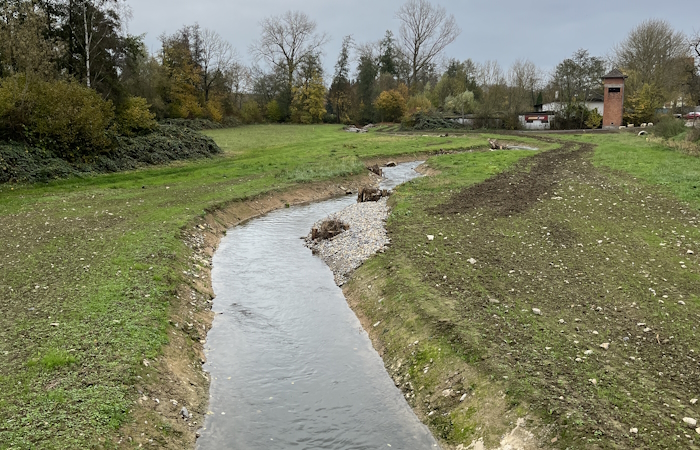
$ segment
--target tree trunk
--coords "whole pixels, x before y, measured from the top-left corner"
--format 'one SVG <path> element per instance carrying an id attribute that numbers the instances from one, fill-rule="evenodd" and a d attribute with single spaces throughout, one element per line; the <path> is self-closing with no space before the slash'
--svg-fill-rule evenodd
<path id="1" fill-rule="evenodd" d="M 85 50 L 86 58 L 85 56 L 86 68 L 86 83 L 88 88 L 92 87 L 91 86 L 91 82 L 90 61 L 90 45 L 91 37 L 88 29 L 87 6 L 87 2 L 83 6 L 83 17 L 84 21 L 85 41 Z"/>

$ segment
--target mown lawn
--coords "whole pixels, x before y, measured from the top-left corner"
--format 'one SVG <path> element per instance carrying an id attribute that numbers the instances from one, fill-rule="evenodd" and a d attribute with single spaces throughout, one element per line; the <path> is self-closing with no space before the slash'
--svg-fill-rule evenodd
<path id="1" fill-rule="evenodd" d="M 512 152 L 475 153 L 434 157 L 427 164 L 442 171 L 439 176 L 417 180 L 398 189 L 389 223 L 393 246 L 360 268 L 346 290 L 360 314 L 377 327 L 370 330 L 382 349 L 388 369 L 422 419 L 447 443 L 467 445 L 480 438 L 493 447 L 522 419 L 539 441 L 555 448 L 700 448 L 700 434 L 683 423 L 683 418 L 700 418 L 700 368 L 697 321 L 700 317 L 700 198 L 696 186 L 700 177 L 700 160 L 626 134 L 589 137 L 567 137 L 562 149 L 530 155 Z M 483 182 L 486 172 L 495 174 L 511 168 Z"/>
<path id="2" fill-rule="evenodd" d="M 130 412 L 138 395 L 134 383 L 159 382 L 145 379 L 143 361 L 157 357 L 168 339 L 168 320 L 175 289 L 183 280 L 182 271 L 191 251 L 181 242 L 181 230 L 209 210 L 232 201 L 248 199 L 265 192 L 287 189 L 300 184 L 363 172 L 362 159 L 486 146 L 486 137 L 477 135 L 451 139 L 418 136 L 401 137 L 375 133 L 359 135 L 342 132 L 339 126 L 254 126 L 208 132 L 226 152 L 222 157 L 130 172 L 32 185 L 0 185 L 0 449 L 75 448 L 111 447 L 120 434 L 120 425 L 134 421 Z M 167 426 L 156 426 L 151 433 L 167 432 Z M 194 353 L 184 351 L 183 359 L 194 358 Z"/>

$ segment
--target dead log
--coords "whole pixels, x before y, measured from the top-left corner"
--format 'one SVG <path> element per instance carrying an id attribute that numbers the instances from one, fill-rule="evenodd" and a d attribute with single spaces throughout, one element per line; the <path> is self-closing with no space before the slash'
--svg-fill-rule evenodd
<path id="1" fill-rule="evenodd" d="M 325 240 L 330 239 L 340 234 L 349 229 L 348 225 L 338 220 L 333 219 L 322 222 L 318 228 L 312 228 L 311 239 L 315 241 L 318 240 Z"/>
<path id="2" fill-rule="evenodd" d="M 366 168 L 370 171 L 381 177 L 383 176 L 383 172 L 381 168 L 376 164 L 374 165 Z"/>
<path id="3" fill-rule="evenodd" d="M 375 188 L 368 188 L 366 187 L 359 190 L 357 202 L 359 203 L 370 202 L 374 202 L 378 201 L 384 197 L 388 197 L 392 192 L 388 190 L 382 190 Z"/>
<path id="4" fill-rule="evenodd" d="M 493 139 L 489 139 L 488 141 L 490 145 L 491 150 L 501 150 L 505 149 L 505 145 L 504 147 L 503 145 L 498 143 L 497 141 Z"/>

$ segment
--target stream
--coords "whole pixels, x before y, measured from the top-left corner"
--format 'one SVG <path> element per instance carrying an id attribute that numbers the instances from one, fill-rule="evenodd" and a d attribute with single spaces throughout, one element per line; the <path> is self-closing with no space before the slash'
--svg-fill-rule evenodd
<path id="1" fill-rule="evenodd" d="M 216 296 L 213 306 L 216 316 L 205 346 L 207 361 L 204 367 L 211 379 L 209 412 L 197 444 L 199 450 L 220 449 L 264 450 L 279 449 L 435 449 L 438 445 L 425 425 L 421 423 L 394 384 L 358 319 L 348 305 L 329 268 L 306 247 L 302 238 L 315 222 L 354 203 L 355 195 L 279 210 L 229 230 L 213 259 L 212 282 Z M 414 169 L 422 162 L 412 162 L 384 169 L 386 179 L 381 188 L 389 189 L 419 175 Z"/>

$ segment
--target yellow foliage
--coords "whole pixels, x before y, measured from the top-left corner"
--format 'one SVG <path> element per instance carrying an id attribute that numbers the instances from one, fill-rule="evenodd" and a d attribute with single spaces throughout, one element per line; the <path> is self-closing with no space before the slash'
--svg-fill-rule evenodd
<path id="1" fill-rule="evenodd" d="M 380 115 L 382 121 L 387 121 L 394 122 L 405 114 L 407 107 L 405 98 L 399 89 L 391 90 L 382 92 L 377 99 L 374 104 Z"/>
<path id="2" fill-rule="evenodd" d="M 155 119 L 155 114 L 151 113 L 146 99 L 139 97 L 131 97 L 126 100 L 122 109 L 117 117 L 117 122 L 119 130 L 122 134 L 129 135 L 150 131 L 157 127 L 157 123 Z"/>
<path id="3" fill-rule="evenodd" d="M 214 99 L 210 99 L 205 105 L 206 117 L 214 122 L 221 123 L 224 117 L 223 108 L 221 104 L 218 100 Z"/>

